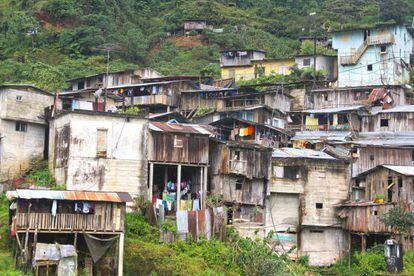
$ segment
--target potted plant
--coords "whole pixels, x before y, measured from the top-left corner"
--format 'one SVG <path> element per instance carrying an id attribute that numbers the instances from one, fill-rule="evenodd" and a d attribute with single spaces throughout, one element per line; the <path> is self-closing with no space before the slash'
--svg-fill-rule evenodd
<path id="1" fill-rule="evenodd" d="M 385 202 L 385 198 L 383 194 L 376 194 L 375 197 L 374 202 L 377 203 L 383 203 Z"/>

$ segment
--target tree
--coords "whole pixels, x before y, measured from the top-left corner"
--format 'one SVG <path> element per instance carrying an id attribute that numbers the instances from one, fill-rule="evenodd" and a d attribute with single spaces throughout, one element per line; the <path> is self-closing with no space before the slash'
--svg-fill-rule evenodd
<path id="1" fill-rule="evenodd" d="M 414 214 L 411 212 L 406 212 L 398 206 L 394 207 L 381 217 L 380 219 L 386 226 L 391 227 L 396 234 L 407 234 L 411 229 L 414 225 Z"/>

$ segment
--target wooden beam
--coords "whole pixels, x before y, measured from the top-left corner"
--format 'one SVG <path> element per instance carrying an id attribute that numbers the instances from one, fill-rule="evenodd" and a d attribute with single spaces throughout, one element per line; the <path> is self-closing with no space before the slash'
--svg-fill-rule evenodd
<path id="1" fill-rule="evenodd" d="M 118 251 L 119 249 L 118 256 L 118 276 L 123 276 L 123 262 L 124 244 L 124 233 L 121 233 L 119 236 L 119 242 Z"/>
<path id="2" fill-rule="evenodd" d="M 202 209 L 206 209 L 207 190 L 208 176 L 208 166 L 205 166 L 204 169 L 204 173 L 203 177 L 204 177 L 203 183 L 203 187 L 202 200 Z"/>
<path id="3" fill-rule="evenodd" d="M 180 202 L 181 198 L 180 194 L 181 190 L 181 169 L 182 169 L 181 165 L 177 165 L 177 211 L 180 210 Z"/>
<path id="4" fill-rule="evenodd" d="M 151 202 L 152 201 L 153 191 L 153 177 L 154 167 L 154 163 L 151 162 L 150 164 L 149 181 L 149 187 L 148 198 Z"/>

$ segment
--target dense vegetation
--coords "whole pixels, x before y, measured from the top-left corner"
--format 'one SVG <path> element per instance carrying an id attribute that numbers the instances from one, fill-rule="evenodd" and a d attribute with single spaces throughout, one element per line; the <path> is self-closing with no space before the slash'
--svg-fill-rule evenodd
<path id="1" fill-rule="evenodd" d="M 260 48 L 268 51 L 268 57 L 292 56 L 300 51 L 297 38 L 301 35 L 308 35 L 311 29 L 319 34 L 325 34 L 330 30 L 343 27 L 371 25 L 381 21 L 409 22 L 414 11 L 414 2 L 409 0 L 351 0 L 347 1 L 335 0 L 208 0 L 116 0 L 112 1 L 94 0 L 45 0 L 41 1 L 25 0 L 0 0 L 0 82 L 29 82 L 52 91 L 58 88 L 66 88 L 65 79 L 105 71 L 106 57 L 102 45 L 111 47 L 111 70 L 117 70 L 139 66 L 151 66 L 165 74 L 198 74 L 219 76 L 218 50 L 228 48 Z M 206 32 L 202 36 L 179 37 L 172 35 L 178 31 L 185 19 L 207 19 L 217 28 L 222 28 L 224 33 Z M 309 12 L 316 12 L 316 16 L 310 17 Z"/>

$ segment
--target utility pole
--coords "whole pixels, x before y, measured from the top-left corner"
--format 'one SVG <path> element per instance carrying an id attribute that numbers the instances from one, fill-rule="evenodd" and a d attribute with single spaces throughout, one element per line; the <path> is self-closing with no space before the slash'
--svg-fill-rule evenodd
<path id="1" fill-rule="evenodd" d="M 106 71 L 104 87 L 104 102 L 103 111 L 106 112 L 107 110 L 106 106 L 107 104 L 108 84 L 109 70 L 110 56 L 110 52 L 116 50 L 120 49 L 120 46 L 116 44 L 112 44 L 108 43 L 107 44 L 103 44 L 93 48 L 94 50 L 101 51 L 106 51 L 107 60 L 106 61 Z"/>
<path id="2" fill-rule="evenodd" d="M 316 85 L 316 50 L 317 46 L 316 35 L 316 12 L 313 12 L 309 14 L 312 18 L 312 22 L 313 30 L 311 28 L 311 32 L 313 32 L 313 85 L 312 89 L 315 89 Z"/>

